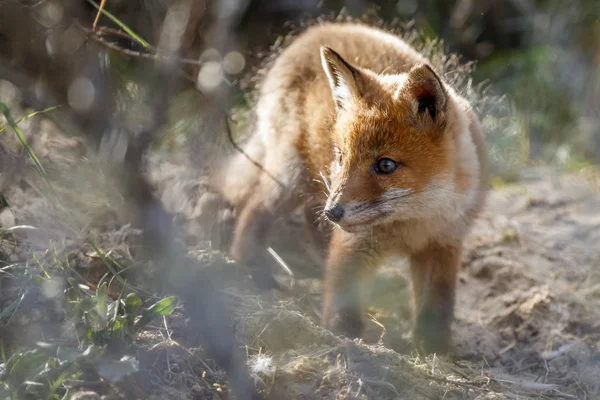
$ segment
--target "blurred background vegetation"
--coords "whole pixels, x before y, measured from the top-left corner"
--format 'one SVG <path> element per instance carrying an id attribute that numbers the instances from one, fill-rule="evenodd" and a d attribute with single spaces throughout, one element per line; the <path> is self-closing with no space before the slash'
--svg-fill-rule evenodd
<path id="1" fill-rule="evenodd" d="M 332 19 L 342 11 L 349 16 L 359 18 L 369 13 L 375 16 L 369 19 L 391 26 L 412 21 L 421 41 L 441 39 L 447 51 L 458 54 L 463 62 L 475 61 L 477 66 L 472 76 L 473 84 L 489 81 L 495 94 L 506 97 L 501 111 L 495 106 L 479 107 L 480 114 L 496 114 L 511 121 L 499 119 L 486 125 L 489 143 L 494 153 L 496 145 L 511 148 L 503 157 L 497 157 L 495 164 L 512 163 L 520 169 L 529 162 L 548 162 L 570 168 L 597 161 L 600 156 L 599 107 L 600 85 L 600 6 L 596 0 L 421 0 L 198 0 L 192 2 L 185 39 L 182 47 L 186 57 L 202 61 L 203 65 L 187 65 L 191 77 L 198 73 L 197 83 L 210 82 L 204 89 L 205 94 L 225 87 L 234 105 L 240 98 L 240 88 L 247 89 L 244 80 L 256 81 L 255 71 L 274 47 L 281 47 L 282 37 L 323 16 Z M 158 44 L 158 33 L 166 11 L 176 2 L 172 0 L 109 0 L 105 8 L 151 43 Z M 206 130 L 206 124 L 182 120 L 205 106 L 197 101 L 198 93 L 180 97 L 171 114 L 175 132 L 183 133 L 190 127 L 192 134 Z M 111 52 L 112 69 L 131 82 L 142 82 L 145 76 L 131 57 Z M 33 10 L 34 18 L 52 29 L 52 6 L 61 2 L 27 0 L 16 2 Z M 142 48 L 133 42 L 122 39 L 119 45 L 137 50 Z M 107 17 L 101 17 L 100 25 L 116 27 Z M 0 18 L 0 40 L 2 40 L 2 25 L 11 23 Z M 90 18 L 96 10 L 88 4 Z M 517 147 L 519 155 L 512 152 Z"/>
<path id="2" fill-rule="evenodd" d="M 336 11 L 345 6 L 350 15 L 360 16 L 370 7 L 376 6 L 380 18 L 388 23 L 410 19 L 415 20 L 415 25 L 426 37 L 442 39 L 449 50 L 462 56 L 464 61 L 477 61 L 477 67 L 472 79 L 478 82 L 489 80 L 497 93 L 506 94 L 512 103 L 518 125 L 528 138 L 528 150 L 531 160 L 578 164 L 583 161 L 597 161 L 600 156 L 600 5 L 597 0 L 491 0 L 487 1 L 465 0 L 404 0 L 290 1 L 267 1 L 251 1 L 243 18 L 248 46 L 256 45 L 256 40 L 269 43 L 282 27 L 281 22 L 297 17 L 300 11 L 318 15 L 327 10 Z M 250 33 L 257 28 L 267 34 L 254 35 Z"/>
<path id="3" fill-rule="evenodd" d="M 507 97 L 502 114 L 506 117 L 510 111 L 510 122 L 498 122 L 505 131 L 508 124 L 513 132 L 499 142 L 514 148 L 517 142 L 521 154 L 501 157 L 497 162 L 513 162 L 520 168 L 529 162 L 542 162 L 575 169 L 600 158 L 599 99 L 600 91 L 600 6 L 596 0 L 421 0 L 207 0 L 200 3 L 198 12 L 192 13 L 198 21 L 195 35 L 188 40 L 189 54 L 204 60 L 212 60 L 239 50 L 244 56 L 242 74 L 249 71 L 264 59 L 271 46 L 281 42 L 280 38 L 306 22 L 325 15 L 336 16 L 343 10 L 349 16 L 358 18 L 375 11 L 375 18 L 388 26 L 412 20 L 422 40 L 442 39 L 447 51 L 460 55 L 463 62 L 475 61 L 477 66 L 472 78 L 474 83 L 489 82 L 497 95 Z M 160 14 L 170 1 L 135 1 L 111 0 L 107 6 L 144 38 L 153 37 L 152 11 Z M 494 132 L 488 132 L 488 139 L 494 147 Z M 228 82 L 235 82 L 240 75 L 237 70 Z M 206 76 L 212 77 L 208 70 L 214 65 L 207 65 Z M 479 110 L 485 113 L 499 110 Z"/>

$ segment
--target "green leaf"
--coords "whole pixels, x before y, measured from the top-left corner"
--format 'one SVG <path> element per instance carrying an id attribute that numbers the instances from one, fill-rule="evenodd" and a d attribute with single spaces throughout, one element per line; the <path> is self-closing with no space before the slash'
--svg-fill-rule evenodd
<path id="1" fill-rule="evenodd" d="M 56 392 L 67 378 L 72 374 L 68 371 L 64 371 L 53 381 L 51 386 L 50 389 L 51 394 L 54 395 Z"/>
<path id="2" fill-rule="evenodd" d="M 125 312 L 129 315 L 135 316 L 138 312 L 140 309 L 142 305 L 142 301 L 138 295 L 134 293 L 131 293 L 126 297 L 125 302 Z"/>
<path id="3" fill-rule="evenodd" d="M 143 313 L 141 318 L 137 322 L 134 327 L 136 332 L 138 332 L 145 326 L 157 317 L 170 315 L 174 311 L 178 301 L 177 297 L 171 296 L 160 301 L 155 304 Z"/>
<path id="4" fill-rule="evenodd" d="M 111 321 L 113 321 L 118 317 L 119 311 L 120 301 L 116 300 L 118 301 L 113 301 L 108 307 L 107 313 L 108 317 Z"/>
<path id="5" fill-rule="evenodd" d="M 130 293 L 125 300 L 125 311 L 127 331 L 134 331 L 134 322 L 137 315 L 142 306 L 142 301 L 138 295 L 134 293 Z"/>
<path id="6" fill-rule="evenodd" d="M 118 317 L 115 321 L 113 326 L 112 328 L 113 333 L 122 329 L 124 325 L 123 322 L 124 322 L 124 318 L 122 317 Z"/>
<path id="7" fill-rule="evenodd" d="M 46 363 L 48 359 L 48 355 L 41 349 L 34 349 L 21 353 L 17 353 L 10 357 L 6 364 L 5 373 L 3 377 L 3 380 L 13 384 L 18 385 L 43 371 Z"/>

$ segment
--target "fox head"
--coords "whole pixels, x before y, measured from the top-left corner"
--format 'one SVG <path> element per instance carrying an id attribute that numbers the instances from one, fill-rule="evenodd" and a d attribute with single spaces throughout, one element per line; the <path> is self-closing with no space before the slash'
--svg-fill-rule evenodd
<path id="1" fill-rule="evenodd" d="M 357 231 L 385 222 L 434 217 L 451 212 L 457 194 L 455 186 L 456 162 L 453 158 L 454 131 L 464 128 L 459 115 L 459 107 L 432 68 L 425 64 L 415 66 L 406 73 L 395 75 L 384 75 L 351 65 L 329 47 L 321 47 L 321 61 L 329 81 L 336 114 L 332 137 L 335 156 L 331 169 L 330 191 L 325 208 L 326 217 L 346 231 Z"/>

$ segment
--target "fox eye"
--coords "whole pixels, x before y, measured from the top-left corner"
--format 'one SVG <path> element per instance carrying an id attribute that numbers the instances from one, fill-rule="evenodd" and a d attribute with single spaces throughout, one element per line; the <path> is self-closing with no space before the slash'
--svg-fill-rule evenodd
<path id="1" fill-rule="evenodd" d="M 398 165 L 396 162 L 388 158 L 383 158 L 379 160 L 378 161 L 374 168 L 375 172 L 379 174 L 389 174 L 393 172 L 397 169 Z"/>

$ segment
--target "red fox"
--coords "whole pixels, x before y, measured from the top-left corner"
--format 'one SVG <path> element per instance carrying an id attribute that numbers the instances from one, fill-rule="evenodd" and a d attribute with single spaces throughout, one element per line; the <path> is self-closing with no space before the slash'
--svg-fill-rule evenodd
<path id="1" fill-rule="evenodd" d="M 451 342 L 450 329 L 463 241 L 485 201 L 487 186 L 486 152 L 478 118 L 469 103 L 442 79 L 423 56 L 399 38 L 380 29 L 353 23 L 324 23 L 306 29 L 277 58 L 264 79 L 256 109 L 257 125 L 247 150 L 265 169 L 254 168 L 239 154 L 219 182 L 225 197 L 236 209 L 237 219 L 231 250 L 233 257 L 243 263 L 257 262 L 257 254 L 268 245 L 265 238 L 274 219 L 302 206 L 314 222 L 314 204 L 321 204 L 325 217 L 333 224 L 325 269 L 322 318 L 324 326 L 352 338 L 361 336 L 363 328 L 362 306 L 365 290 L 383 258 L 396 255 L 409 257 L 413 287 L 415 312 L 413 336 L 417 350 L 426 353 L 447 351 Z M 322 182 L 329 188 L 324 196 Z"/>

